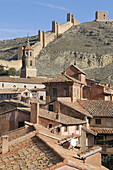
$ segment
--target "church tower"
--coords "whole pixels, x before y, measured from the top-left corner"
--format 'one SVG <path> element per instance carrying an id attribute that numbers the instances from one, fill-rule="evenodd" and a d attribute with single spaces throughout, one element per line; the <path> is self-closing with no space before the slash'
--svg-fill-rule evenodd
<path id="1" fill-rule="evenodd" d="M 29 43 L 29 39 L 26 46 L 23 50 L 22 62 L 21 73 L 21 77 L 23 78 L 32 77 L 36 77 L 36 71 L 35 62 L 34 51 L 31 47 Z"/>

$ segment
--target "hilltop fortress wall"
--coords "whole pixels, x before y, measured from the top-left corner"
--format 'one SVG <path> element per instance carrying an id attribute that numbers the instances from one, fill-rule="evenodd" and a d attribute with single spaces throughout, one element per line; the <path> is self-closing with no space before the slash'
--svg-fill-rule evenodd
<path id="1" fill-rule="evenodd" d="M 47 44 L 51 42 L 61 34 L 62 34 L 69 29 L 74 25 L 77 25 L 81 23 L 79 21 L 75 19 L 73 15 L 70 14 L 72 13 L 68 13 L 67 16 L 67 22 L 62 24 L 58 24 L 56 21 L 52 21 L 52 31 L 45 32 L 40 30 L 38 31 L 38 35 L 39 37 L 37 42 L 33 45 L 32 46 L 32 47 L 34 51 L 34 55 L 37 56 L 42 49 L 43 48 L 47 46 Z M 22 57 L 22 47 L 19 47 L 18 52 L 18 59 L 21 59 Z"/>
<path id="2" fill-rule="evenodd" d="M 95 18 L 96 21 L 106 21 L 110 22 L 113 21 L 113 19 L 109 19 L 108 16 L 108 11 L 96 11 Z"/>
<path id="3" fill-rule="evenodd" d="M 37 56 L 43 48 L 47 46 L 47 44 L 49 44 L 51 42 L 60 35 L 62 34 L 69 29 L 74 25 L 77 25 L 81 23 L 79 21 L 75 19 L 73 15 L 70 14 L 72 13 L 68 13 L 67 16 L 67 22 L 63 23 L 64 24 L 59 24 L 55 21 L 52 21 L 52 30 L 47 32 L 46 32 L 39 30 L 38 33 L 38 40 L 33 46 L 32 44 L 32 48 L 34 51 L 34 56 Z M 18 50 L 18 59 L 17 61 L 11 60 L 13 61 L 0 60 L 0 64 L 4 65 L 10 67 L 8 68 L 14 67 L 18 70 L 20 69 L 22 65 L 22 61 L 21 58 L 22 60 L 23 51 L 23 47 L 19 47 Z"/>

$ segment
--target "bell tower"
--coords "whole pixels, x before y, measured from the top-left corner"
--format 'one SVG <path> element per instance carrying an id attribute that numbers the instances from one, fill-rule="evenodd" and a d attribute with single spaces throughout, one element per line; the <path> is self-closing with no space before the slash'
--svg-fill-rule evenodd
<path id="1" fill-rule="evenodd" d="M 36 77 L 36 71 L 35 62 L 34 51 L 31 47 L 29 43 L 29 39 L 27 43 L 27 44 L 23 50 L 22 62 L 21 73 L 21 77 L 23 78 L 32 77 Z"/>

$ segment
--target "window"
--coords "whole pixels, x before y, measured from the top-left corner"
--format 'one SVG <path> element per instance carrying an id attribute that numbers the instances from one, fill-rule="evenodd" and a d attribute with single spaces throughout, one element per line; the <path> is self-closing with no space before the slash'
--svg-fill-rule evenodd
<path id="1" fill-rule="evenodd" d="M 104 20 L 106 16 L 104 13 L 103 17 L 104 15 Z"/>
<path id="2" fill-rule="evenodd" d="M 4 83 L 2 83 L 2 88 L 4 88 Z"/>
<path id="3" fill-rule="evenodd" d="M 79 130 L 79 125 L 77 125 L 76 128 L 76 130 Z"/>
<path id="4" fill-rule="evenodd" d="M 13 88 L 16 88 L 16 85 L 13 85 Z"/>
<path id="5" fill-rule="evenodd" d="M 79 98 L 79 89 L 77 89 L 77 98 Z"/>
<path id="6" fill-rule="evenodd" d="M 32 56 L 32 52 L 30 52 L 30 56 Z"/>
<path id="7" fill-rule="evenodd" d="M 29 95 L 27 94 L 29 93 L 25 92 L 25 96 Z"/>
<path id="8" fill-rule="evenodd" d="M 24 88 L 26 88 L 26 85 L 24 85 Z"/>
<path id="9" fill-rule="evenodd" d="M 28 56 L 28 52 L 26 52 L 26 56 Z"/>
<path id="10" fill-rule="evenodd" d="M 40 100 L 43 100 L 43 96 L 40 96 Z"/>
<path id="11" fill-rule="evenodd" d="M 53 97 L 57 97 L 57 90 L 58 89 L 54 88 L 52 90 L 52 95 Z"/>
<path id="12" fill-rule="evenodd" d="M 24 122 L 18 122 L 18 128 L 23 127 L 24 126 Z"/>
<path id="13" fill-rule="evenodd" d="M 35 85 L 34 88 L 37 88 Z"/>
<path id="14" fill-rule="evenodd" d="M 64 132 L 67 132 L 67 126 L 64 126 Z"/>
<path id="15" fill-rule="evenodd" d="M 48 110 L 51 111 L 53 111 L 53 105 L 49 105 L 49 106 Z"/>
<path id="16" fill-rule="evenodd" d="M 56 130 L 57 133 L 60 133 L 60 129 L 59 126 Z"/>
<path id="17" fill-rule="evenodd" d="M 69 88 L 64 88 L 64 95 L 65 97 L 69 97 Z"/>
<path id="18" fill-rule="evenodd" d="M 49 128 L 52 128 L 52 124 L 49 124 Z"/>
<path id="19" fill-rule="evenodd" d="M 95 119 L 95 124 L 101 124 L 101 119 Z"/>
<path id="20" fill-rule="evenodd" d="M 32 60 L 30 60 L 30 66 L 32 66 Z"/>

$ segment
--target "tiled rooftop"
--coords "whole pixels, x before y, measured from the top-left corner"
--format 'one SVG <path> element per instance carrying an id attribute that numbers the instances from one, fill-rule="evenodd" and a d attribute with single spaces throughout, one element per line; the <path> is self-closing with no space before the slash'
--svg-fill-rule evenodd
<path id="1" fill-rule="evenodd" d="M 74 64 L 68 67 L 71 67 L 72 66 L 80 72 L 78 73 L 82 73 L 86 75 L 86 74 L 83 70 L 78 67 L 76 66 L 78 65 L 74 65 Z M 67 67 L 66 71 L 68 69 Z"/>
<path id="2" fill-rule="evenodd" d="M 28 140 L 24 141 L 14 145 L 10 148 L 10 152 L 3 156 L 0 156 L 0 169 L 5 169 L 16 170 L 20 169 L 24 170 L 31 169 L 44 169 L 48 168 L 48 169 L 60 162 L 62 162 L 62 158 L 51 149 L 41 140 L 37 137 L 33 137 Z"/>
<path id="3" fill-rule="evenodd" d="M 29 44 L 28 42 L 25 48 L 25 50 L 33 50 Z"/>
<path id="4" fill-rule="evenodd" d="M 101 128 L 95 127 L 90 129 L 99 134 L 113 134 L 113 128 Z"/>
<path id="5" fill-rule="evenodd" d="M 113 117 L 113 102 L 111 101 L 97 100 L 87 100 L 83 101 L 85 100 L 81 100 L 77 102 L 79 103 L 79 104 L 93 116 L 97 116 L 102 117 L 100 116 L 105 117 Z"/>
<path id="6" fill-rule="evenodd" d="M 65 75 L 61 75 L 46 82 L 45 81 L 45 85 L 47 83 L 53 83 L 60 82 L 58 83 L 63 82 L 65 82 L 63 83 L 68 82 L 75 82 L 81 84 L 81 82 L 80 81 L 69 76 L 64 74 Z"/>
<path id="7" fill-rule="evenodd" d="M 58 99 L 59 102 L 71 108 L 80 113 L 89 117 L 92 117 L 87 110 L 86 110 L 82 107 L 81 106 L 78 102 L 73 103 L 71 102 L 60 99 Z"/>
<path id="8" fill-rule="evenodd" d="M 42 117 L 56 121 L 60 123 L 67 124 L 75 124 L 73 125 L 77 124 L 81 124 L 86 123 L 84 120 L 78 119 L 64 114 L 60 113 L 59 114 L 59 119 L 56 119 L 56 117 L 57 113 L 53 112 L 51 112 L 47 110 L 40 108 L 39 112 L 39 116 Z"/>
<path id="9" fill-rule="evenodd" d="M 18 78 L 6 76 L 1 76 L 0 78 L 0 82 L 6 82 L 19 83 L 26 83 L 30 84 L 28 83 L 33 84 L 43 84 L 41 83 L 49 80 L 51 79 L 49 78 L 42 77 L 38 77 L 24 78 Z"/>

